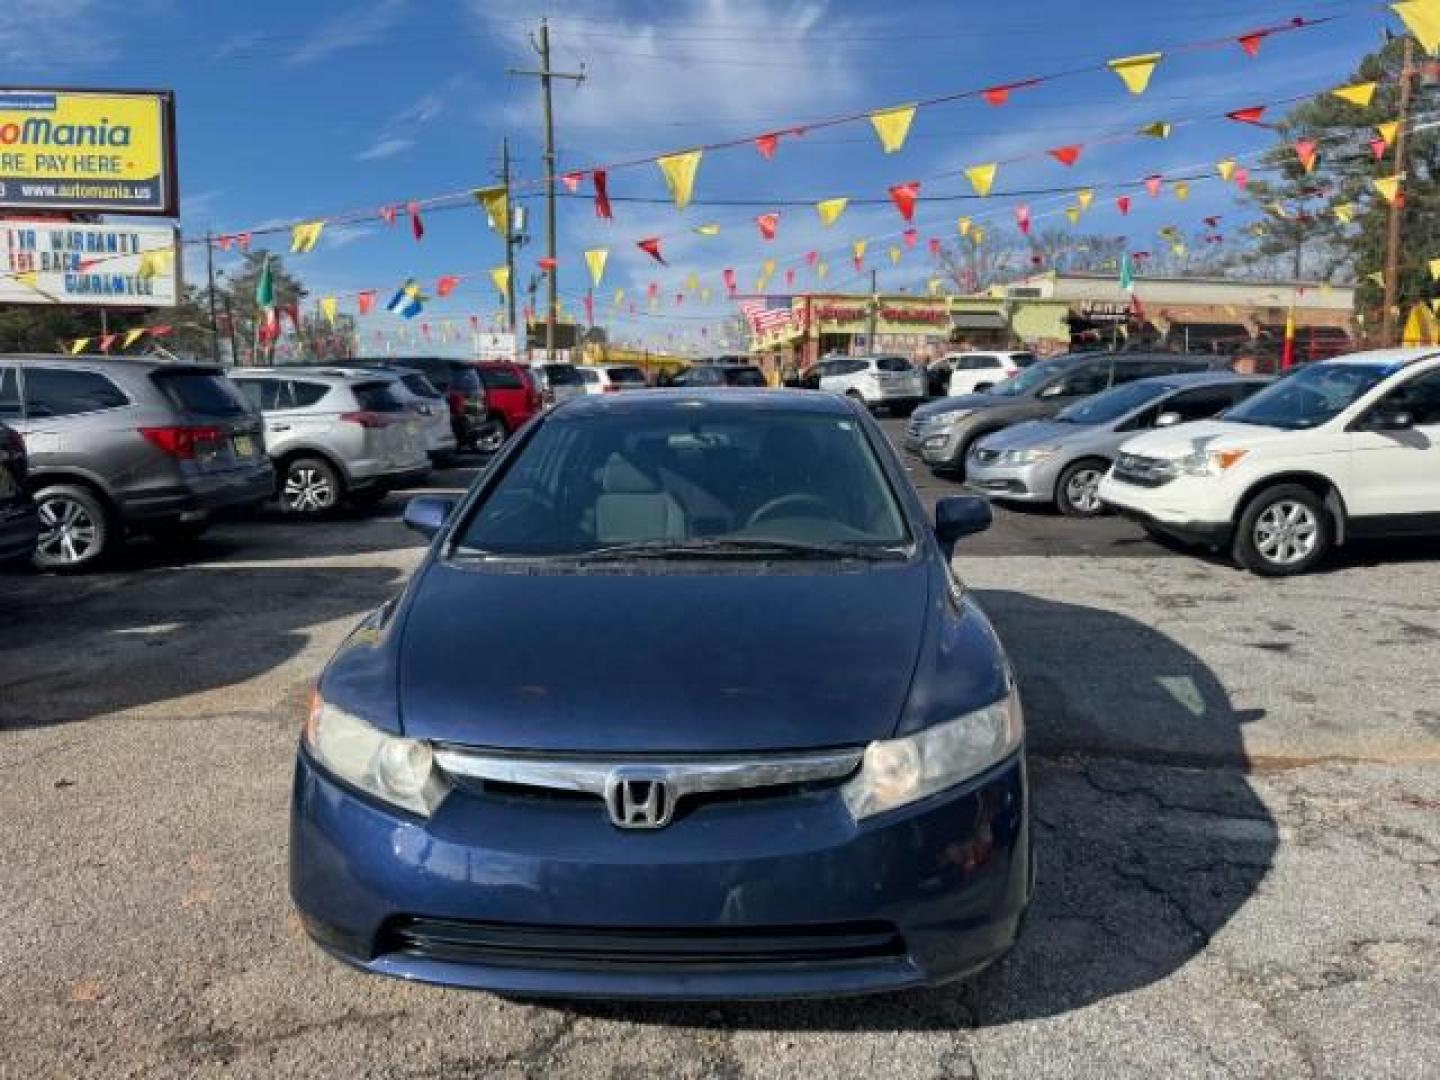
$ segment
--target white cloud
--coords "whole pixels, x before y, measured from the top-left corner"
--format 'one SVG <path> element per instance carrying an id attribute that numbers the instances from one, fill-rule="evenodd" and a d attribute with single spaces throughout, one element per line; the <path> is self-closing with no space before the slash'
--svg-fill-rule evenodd
<path id="1" fill-rule="evenodd" d="M 214 55 L 215 59 L 223 59 L 248 53 L 252 51 L 265 40 L 265 35 L 258 31 L 248 31 L 232 35 L 223 41 L 216 49 Z"/>
<path id="2" fill-rule="evenodd" d="M 8 76 L 33 73 L 54 74 L 58 57 L 65 66 L 101 61 L 113 55 L 114 50 L 105 35 L 95 33 L 95 27 L 105 21 L 95 0 L 44 0 L 28 3 L 11 0 L 0 5 L 0 62 Z"/>
<path id="3" fill-rule="evenodd" d="M 355 160 L 360 161 L 383 160 L 397 155 L 410 148 L 415 142 L 411 139 L 400 137 L 389 137 L 379 139 L 366 149 L 355 155 Z"/>
<path id="4" fill-rule="evenodd" d="M 325 59 L 339 52 L 367 45 L 380 38 L 397 20 L 408 5 L 409 0 L 376 0 L 376 2 L 361 5 L 320 25 L 290 53 L 287 62 L 292 65 L 304 65 Z"/>

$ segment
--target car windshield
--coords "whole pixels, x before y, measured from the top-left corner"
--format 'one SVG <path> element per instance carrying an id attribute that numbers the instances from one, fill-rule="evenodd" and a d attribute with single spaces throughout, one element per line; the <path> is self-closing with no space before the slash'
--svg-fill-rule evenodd
<path id="1" fill-rule="evenodd" d="M 1068 366 L 1060 361 L 1047 361 L 1037 363 L 1023 369 L 1016 374 L 994 385 L 984 393 L 995 396 L 1025 396 L 1065 370 Z"/>
<path id="2" fill-rule="evenodd" d="M 1266 388 L 1223 414 L 1225 421 L 1287 429 L 1303 429 L 1314 428 L 1331 420 L 1392 373 L 1392 369 L 1372 364 L 1322 363 L 1304 368 Z"/>
<path id="3" fill-rule="evenodd" d="M 617 384 L 634 385 L 645 385 L 645 375 L 639 368 L 631 367 L 612 367 L 607 369 L 609 380 Z"/>
<path id="4" fill-rule="evenodd" d="M 563 558 L 904 558 L 911 538 L 900 506 L 864 428 L 849 417 L 805 410 L 737 408 L 682 400 L 668 407 L 553 416 L 536 431 L 458 532 L 456 557 Z"/>
<path id="5" fill-rule="evenodd" d="M 552 386 L 563 385 L 582 385 L 582 379 L 576 368 L 567 364 L 556 364 L 552 365 L 544 365 L 542 369 L 544 376 Z"/>
<path id="6" fill-rule="evenodd" d="M 727 385 L 746 387 L 765 387 L 766 383 L 763 373 L 757 368 L 751 367 L 738 367 L 724 370 L 724 378 Z"/>
<path id="7" fill-rule="evenodd" d="M 1115 421 L 1174 388 L 1166 384 L 1141 381 L 1118 386 L 1072 405 L 1060 412 L 1054 419 L 1059 422 L 1081 425 L 1090 425 Z"/>

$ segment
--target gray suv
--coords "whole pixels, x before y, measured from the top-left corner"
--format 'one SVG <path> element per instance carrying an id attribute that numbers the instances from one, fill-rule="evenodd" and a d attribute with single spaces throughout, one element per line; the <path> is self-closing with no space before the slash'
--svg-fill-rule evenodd
<path id="1" fill-rule="evenodd" d="M 973 444 L 981 437 L 1026 420 L 1050 418 L 1072 403 L 1115 386 L 1149 377 L 1197 371 L 1223 366 L 1219 360 L 1200 355 L 1127 353 L 1120 354 L 1080 353 L 1037 362 L 981 393 L 945 398 L 922 405 L 912 415 L 905 432 L 904 448 L 938 471 L 962 471 Z"/>
<path id="2" fill-rule="evenodd" d="M 430 469 L 424 419 L 411 409 L 394 374 L 356 368 L 322 367 L 232 369 L 231 375 L 247 399 L 264 414 L 266 445 L 278 476 L 277 495 L 283 512 L 298 515 L 322 514 L 347 501 L 359 505 L 378 503 L 392 489 L 422 478 Z"/>
<path id="3" fill-rule="evenodd" d="M 118 543 L 127 529 L 139 529 L 165 540 L 185 540 L 199 535 L 215 510 L 263 502 L 273 490 L 274 474 L 266 454 L 261 422 L 218 367 L 103 357 L 0 356 L 0 419 L 23 436 L 29 460 L 28 483 L 38 508 L 42 528 L 34 561 L 44 569 L 78 569 L 96 563 Z"/>

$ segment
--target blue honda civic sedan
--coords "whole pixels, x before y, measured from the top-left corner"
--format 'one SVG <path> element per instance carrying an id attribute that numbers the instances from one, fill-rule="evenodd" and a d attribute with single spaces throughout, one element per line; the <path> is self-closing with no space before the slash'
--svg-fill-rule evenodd
<path id="1" fill-rule="evenodd" d="M 302 735 L 293 787 L 290 890 L 310 936 L 334 956 L 376 974 L 529 996 L 675 998 L 823 996 L 930 985 L 979 971 L 1013 944 L 1032 889 L 1032 863 L 1022 713 L 1010 667 L 993 628 L 949 568 L 955 542 L 991 521 L 983 500 L 942 499 L 931 521 L 881 430 L 854 402 L 817 392 L 737 390 L 661 391 L 570 399 L 521 430 L 462 499 L 414 498 L 405 519 L 433 543 L 402 595 L 363 621 L 322 673 Z"/>

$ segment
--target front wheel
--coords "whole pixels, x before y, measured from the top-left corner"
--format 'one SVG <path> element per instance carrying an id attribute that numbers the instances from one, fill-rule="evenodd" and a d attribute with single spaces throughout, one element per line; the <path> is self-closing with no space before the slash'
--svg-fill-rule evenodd
<path id="1" fill-rule="evenodd" d="M 280 506 L 286 514 L 297 516 L 314 516 L 331 511 L 339 504 L 342 493 L 342 484 L 337 472 L 328 462 L 316 457 L 301 457 L 290 462 L 283 473 L 280 489 Z"/>
<path id="2" fill-rule="evenodd" d="M 475 439 L 475 449 L 481 454 L 494 454 L 502 448 L 509 434 L 507 426 L 503 419 L 496 417 L 486 421 L 478 428 Z"/>
<path id="3" fill-rule="evenodd" d="M 1247 569 L 1262 576 L 1288 576 L 1306 572 L 1324 557 L 1332 544 L 1332 528 L 1327 511 L 1319 497 L 1309 489 L 1296 484 L 1281 484 L 1261 492 L 1246 507 L 1239 520 L 1233 546 L 1234 558 Z"/>
<path id="4" fill-rule="evenodd" d="M 72 571 L 93 567 L 108 553 L 115 531 L 106 506 L 94 493 L 80 486 L 57 485 L 41 489 L 34 495 L 41 529 L 33 559 L 35 566 L 41 570 Z"/>
<path id="5" fill-rule="evenodd" d="M 1108 468 L 1105 462 L 1094 458 L 1071 463 L 1061 474 L 1056 484 L 1056 505 L 1063 515 L 1073 517 L 1097 517 L 1105 511 L 1098 495 L 1098 487 Z"/>

